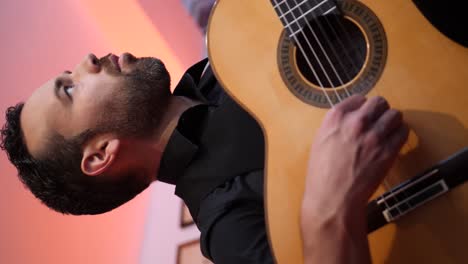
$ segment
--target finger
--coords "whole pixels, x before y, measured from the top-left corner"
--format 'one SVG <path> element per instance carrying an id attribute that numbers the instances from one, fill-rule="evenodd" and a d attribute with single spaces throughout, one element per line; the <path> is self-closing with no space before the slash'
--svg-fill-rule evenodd
<path id="1" fill-rule="evenodd" d="M 372 123 L 377 120 L 379 119 L 379 117 L 389 109 L 389 105 L 387 101 L 383 97 L 377 96 L 370 99 L 364 104 L 362 106 L 357 112 L 357 115 L 361 115 L 359 116 L 368 123 Z"/>
<path id="2" fill-rule="evenodd" d="M 372 128 L 377 135 L 378 138 L 382 140 L 387 138 L 389 134 L 390 135 L 392 134 L 402 125 L 403 117 L 402 119 L 402 114 L 400 111 L 393 109 L 389 109 L 375 122 Z"/>
<path id="3" fill-rule="evenodd" d="M 364 134 L 366 131 L 370 131 L 369 128 L 372 129 L 374 121 L 380 117 L 388 108 L 389 106 L 386 100 L 382 97 L 373 97 L 365 102 L 362 107 L 350 114 L 348 116 L 344 122 L 344 126 L 346 126 L 350 136 L 357 138 Z M 378 140 L 377 135 L 372 130 L 369 137 L 369 141 L 376 143 Z"/>
<path id="4" fill-rule="evenodd" d="M 345 113 L 357 110 L 358 109 L 365 103 L 367 99 L 363 96 L 359 94 L 357 94 L 349 97 L 344 100 L 338 104 L 334 106 L 335 111 L 339 111 L 340 112 Z"/>
<path id="5" fill-rule="evenodd" d="M 388 140 L 386 146 L 387 155 L 389 155 L 389 157 L 396 157 L 396 156 L 406 142 L 408 138 L 409 132 L 409 128 L 407 124 L 406 123 L 402 123 L 394 133 L 390 135 Z"/>

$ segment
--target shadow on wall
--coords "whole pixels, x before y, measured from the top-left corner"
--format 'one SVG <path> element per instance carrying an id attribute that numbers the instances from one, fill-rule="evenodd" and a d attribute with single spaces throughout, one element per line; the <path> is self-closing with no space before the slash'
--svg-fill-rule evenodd
<path id="1" fill-rule="evenodd" d="M 181 0 L 184 5 L 189 12 L 192 17 L 195 21 L 199 28 L 202 32 L 204 34 L 206 33 L 206 29 L 208 22 L 210 13 L 213 6 L 215 2 L 215 0 Z"/>

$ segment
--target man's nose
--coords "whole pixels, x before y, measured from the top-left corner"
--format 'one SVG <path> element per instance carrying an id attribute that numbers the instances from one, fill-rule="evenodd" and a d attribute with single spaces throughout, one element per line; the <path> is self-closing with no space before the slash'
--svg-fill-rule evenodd
<path id="1" fill-rule="evenodd" d="M 89 73 L 98 73 L 101 69 L 101 64 L 98 58 L 94 54 L 90 53 L 91 54 L 86 55 L 83 59 L 79 65 L 77 65 L 77 71 L 83 71 Z"/>

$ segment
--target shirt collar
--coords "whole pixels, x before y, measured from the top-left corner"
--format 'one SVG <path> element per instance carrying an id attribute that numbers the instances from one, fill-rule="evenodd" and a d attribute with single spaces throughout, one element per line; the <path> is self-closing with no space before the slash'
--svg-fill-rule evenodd
<path id="1" fill-rule="evenodd" d="M 205 59 L 190 67 L 184 74 L 175 89 L 172 95 L 179 96 L 183 96 L 187 97 L 191 99 L 200 101 L 204 103 L 208 103 L 208 101 L 203 95 L 199 89 L 197 89 L 201 81 L 201 77 L 203 72 L 205 71 L 205 67 L 208 63 L 208 59 Z"/>
<path id="2" fill-rule="evenodd" d="M 157 180 L 168 183 L 172 184 L 176 184 L 177 177 L 183 172 L 194 156 L 198 150 L 198 146 L 193 143 L 188 139 L 184 136 L 176 129 L 171 136 L 168 144 L 161 159 L 159 171 L 157 176 Z"/>

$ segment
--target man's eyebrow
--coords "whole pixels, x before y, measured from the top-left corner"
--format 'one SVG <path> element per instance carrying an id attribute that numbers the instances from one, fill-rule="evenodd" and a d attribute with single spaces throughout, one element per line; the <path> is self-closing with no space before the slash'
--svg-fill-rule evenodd
<path id="1" fill-rule="evenodd" d="M 72 72 L 68 70 L 67 70 L 62 73 L 64 74 L 71 74 Z"/>

